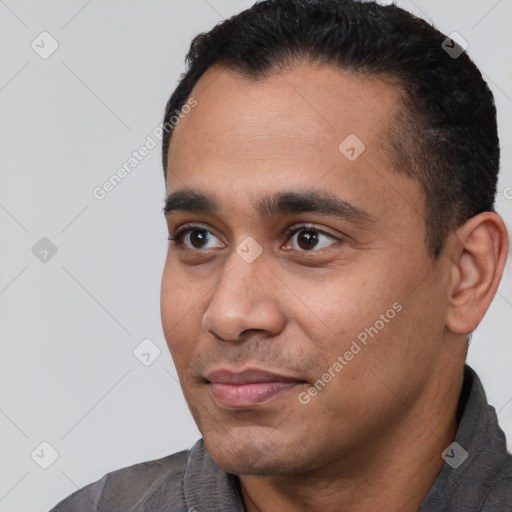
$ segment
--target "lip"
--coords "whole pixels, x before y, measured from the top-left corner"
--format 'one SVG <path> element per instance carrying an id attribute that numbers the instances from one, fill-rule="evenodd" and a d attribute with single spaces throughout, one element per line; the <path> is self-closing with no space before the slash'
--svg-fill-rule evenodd
<path id="1" fill-rule="evenodd" d="M 253 407 L 268 401 L 270 399 L 283 394 L 299 385 L 304 384 L 304 380 L 259 369 L 247 369 L 240 372 L 224 369 L 220 369 L 207 374 L 205 378 L 208 384 L 209 389 L 214 400 L 220 404 L 232 408 L 242 408 Z"/>

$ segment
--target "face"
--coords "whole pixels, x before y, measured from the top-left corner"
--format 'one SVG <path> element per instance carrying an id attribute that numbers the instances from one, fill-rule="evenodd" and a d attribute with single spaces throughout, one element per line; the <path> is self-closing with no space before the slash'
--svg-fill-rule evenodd
<path id="1" fill-rule="evenodd" d="M 164 331 L 189 408 L 216 463 L 229 472 L 241 475 L 298 474 L 332 467 L 342 458 L 371 456 L 374 449 L 397 425 L 411 417 L 410 410 L 430 387 L 442 353 L 447 276 L 441 265 L 432 262 L 425 245 L 424 198 L 417 182 L 393 170 L 384 154 L 382 135 L 398 104 L 399 94 L 393 85 L 378 79 L 365 79 L 325 66 L 304 63 L 258 81 L 247 81 L 229 69 L 212 68 L 203 75 L 191 95 L 198 103 L 177 124 L 170 144 L 166 217 L 170 235 L 177 237 L 170 243 L 162 281 L 161 310 Z"/>

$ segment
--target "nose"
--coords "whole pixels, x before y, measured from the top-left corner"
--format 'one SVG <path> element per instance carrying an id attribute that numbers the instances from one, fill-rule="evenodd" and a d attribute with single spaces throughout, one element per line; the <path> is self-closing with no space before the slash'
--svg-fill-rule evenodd
<path id="1" fill-rule="evenodd" d="M 278 302 L 279 292 L 279 277 L 269 268 L 263 253 L 255 261 L 248 263 L 234 251 L 227 261 L 221 278 L 214 290 L 207 309 L 202 317 L 202 328 L 223 341 L 239 342 L 243 340 L 245 331 L 258 331 L 269 337 L 276 336 L 283 330 L 285 323 L 285 317 Z"/>

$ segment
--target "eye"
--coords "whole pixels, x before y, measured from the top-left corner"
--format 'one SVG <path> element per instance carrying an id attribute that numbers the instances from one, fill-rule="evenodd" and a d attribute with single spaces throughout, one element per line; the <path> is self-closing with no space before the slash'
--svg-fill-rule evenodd
<path id="1" fill-rule="evenodd" d="M 298 235 L 296 241 L 292 241 L 291 247 L 287 246 L 285 250 L 291 249 L 301 252 L 314 252 L 313 249 L 322 249 L 334 243 L 343 241 L 333 235 L 308 224 L 301 224 L 288 229 L 285 234 L 287 239 Z M 207 244 L 217 238 L 211 231 L 204 226 L 199 224 L 190 224 L 176 230 L 175 234 L 168 237 L 168 240 L 174 242 L 178 247 L 190 250 L 201 250 L 219 247 L 223 245 L 220 241 L 215 245 L 209 247 Z"/>
<path id="2" fill-rule="evenodd" d="M 176 245 L 192 250 L 210 249 L 206 244 L 213 239 L 211 238 L 216 238 L 208 229 L 201 225 L 196 225 L 190 224 L 177 230 L 174 235 L 168 237 L 168 240 L 176 243 Z M 212 246 L 215 247 L 221 247 L 222 243 Z"/>
<path id="3" fill-rule="evenodd" d="M 322 249 L 329 246 L 334 242 L 341 242 L 341 240 L 330 234 L 311 225 L 303 224 L 291 228 L 284 234 L 288 237 L 293 237 L 297 235 L 296 240 L 292 240 L 291 249 L 301 252 L 313 252 L 312 249 Z"/>

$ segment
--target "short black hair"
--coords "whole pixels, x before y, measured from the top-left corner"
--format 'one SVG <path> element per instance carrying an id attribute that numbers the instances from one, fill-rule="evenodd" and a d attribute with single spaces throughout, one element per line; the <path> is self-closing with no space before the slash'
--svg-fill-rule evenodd
<path id="1" fill-rule="evenodd" d="M 431 24 L 394 5 L 381 5 L 373 1 L 343 0 L 268 0 L 258 2 L 248 9 L 218 24 L 211 30 L 195 37 L 186 58 L 187 68 L 166 105 L 164 124 L 179 113 L 203 73 L 214 65 L 224 66 L 249 79 L 258 80 L 305 60 L 334 66 L 362 77 L 392 80 L 401 91 L 401 104 L 380 134 L 382 154 L 396 170 L 417 179 L 424 193 L 426 217 L 426 244 L 432 257 L 438 258 L 448 233 L 482 211 L 493 211 L 499 168 L 499 145 L 494 98 L 477 67 L 465 52 L 456 57 L 446 51 L 446 37 Z M 174 124 L 170 123 L 171 129 L 164 131 L 162 150 L 164 173 L 166 179 L 168 152 Z"/>

